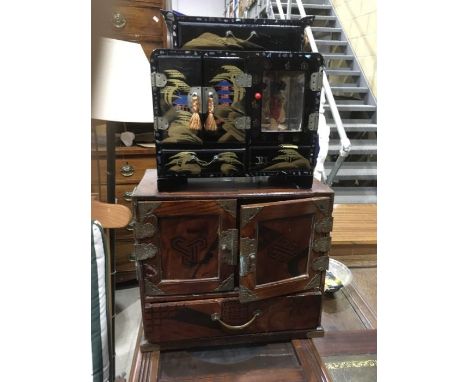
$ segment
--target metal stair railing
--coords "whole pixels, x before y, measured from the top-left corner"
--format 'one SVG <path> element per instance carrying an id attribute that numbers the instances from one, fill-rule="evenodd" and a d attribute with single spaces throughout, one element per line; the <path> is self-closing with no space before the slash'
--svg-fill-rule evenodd
<path id="1" fill-rule="evenodd" d="M 325 171 L 324 164 L 328 151 L 328 143 L 330 131 L 323 116 L 323 106 L 324 98 L 321 99 L 321 106 L 319 122 L 318 134 L 319 136 L 320 148 L 317 160 L 316 169 L 321 181 L 326 183 L 331 186 L 336 175 L 345 159 L 349 154 L 351 150 L 351 143 L 346 133 L 337 107 L 332 92 L 325 69 L 324 69 L 322 86 L 332 114 L 340 139 L 341 146 L 339 156 L 327 178 Z M 318 49 L 310 26 L 306 26 L 305 30 L 312 52 L 318 53 Z M 303 5 L 302 0 L 295 0 L 301 17 L 302 18 L 307 16 Z M 276 0 L 277 8 L 281 19 L 286 19 L 282 6 L 281 0 Z M 291 6 L 292 0 L 287 0 L 287 16 L 289 20 L 291 16 Z M 268 0 L 268 6 L 272 9 L 271 1 Z"/>

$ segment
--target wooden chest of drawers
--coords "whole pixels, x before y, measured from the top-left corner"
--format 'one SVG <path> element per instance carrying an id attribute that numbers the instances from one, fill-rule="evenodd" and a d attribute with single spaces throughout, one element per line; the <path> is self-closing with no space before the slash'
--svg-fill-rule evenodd
<path id="1" fill-rule="evenodd" d="M 143 322 L 146 339 L 164 349 L 219 343 L 269 340 L 318 336 L 322 333 L 320 323 L 325 271 L 328 266 L 328 254 L 332 225 L 333 191 L 325 185 L 315 183 L 312 189 L 279 188 L 265 187 L 253 181 L 193 181 L 184 189 L 174 192 L 158 192 L 156 170 L 147 170 L 142 180 L 133 193 L 135 253 L 141 298 Z"/>
<path id="2" fill-rule="evenodd" d="M 116 202 L 131 208 L 131 195 L 134 189 L 142 178 L 146 169 L 155 167 L 155 148 L 150 149 L 134 146 L 136 147 L 120 147 L 116 149 L 116 158 L 115 162 L 116 174 L 115 179 L 116 183 L 115 188 Z M 116 244 L 115 248 L 116 272 L 116 282 L 122 282 L 136 279 L 135 264 L 132 256 L 133 252 L 133 221 L 128 227 L 116 230 Z M 106 168 L 107 164 L 105 151 L 94 151 L 92 157 L 92 162 L 91 181 L 92 188 L 91 192 L 98 193 L 100 201 L 106 201 L 107 190 L 106 177 Z"/>
<path id="3" fill-rule="evenodd" d="M 108 23 L 107 30 L 111 31 L 109 37 L 134 42 L 139 42 L 143 48 L 148 58 L 154 49 L 167 46 L 167 29 L 164 23 L 164 20 L 161 14 L 161 9 L 164 9 L 165 4 L 165 0 L 117 0 L 112 4 L 111 14 L 107 19 Z"/>

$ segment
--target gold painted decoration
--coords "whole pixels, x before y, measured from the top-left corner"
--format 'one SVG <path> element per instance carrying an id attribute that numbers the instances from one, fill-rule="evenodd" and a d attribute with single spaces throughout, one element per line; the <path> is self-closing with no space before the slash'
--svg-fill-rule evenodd
<path id="1" fill-rule="evenodd" d="M 232 34 L 225 37 L 222 37 L 214 33 L 206 32 L 193 39 L 189 41 L 182 46 L 182 49 L 211 49 L 234 50 L 242 50 L 246 49 L 251 50 L 265 50 L 262 46 L 256 44 L 249 41 L 250 37 L 247 39 L 241 39 L 236 37 Z"/>
<path id="2" fill-rule="evenodd" d="M 277 162 L 263 169 L 267 171 L 272 170 L 281 170 L 300 169 L 304 169 L 311 170 L 310 161 L 305 158 L 298 152 L 294 149 L 285 148 L 278 151 L 280 155 L 278 155 L 272 159 L 272 162 Z"/>

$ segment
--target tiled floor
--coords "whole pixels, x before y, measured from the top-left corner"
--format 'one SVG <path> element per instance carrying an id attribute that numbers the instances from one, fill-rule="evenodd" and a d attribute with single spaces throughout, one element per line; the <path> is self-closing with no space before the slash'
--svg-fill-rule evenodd
<path id="1" fill-rule="evenodd" d="M 127 379 L 130 371 L 135 344 L 141 319 L 141 311 L 139 293 L 139 288 L 135 285 L 124 287 L 118 287 L 115 296 L 116 307 L 115 330 L 115 343 L 116 365 L 116 376 L 123 376 Z"/>

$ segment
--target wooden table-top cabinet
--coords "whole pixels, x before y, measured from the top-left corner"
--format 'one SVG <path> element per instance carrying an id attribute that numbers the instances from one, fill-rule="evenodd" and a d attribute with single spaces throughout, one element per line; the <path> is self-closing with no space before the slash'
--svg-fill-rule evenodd
<path id="1" fill-rule="evenodd" d="M 258 341 L 318 336 L 322 333 L 321 324 L 322 297 L 330 243 L 330 232 L 332 228 L 333 191 L 325 185 L 314 183 L 312 189 L 299 189 L 291 187 L 267 187 L 252 180 L 240 181 L 222 180 L 194 181 L 178 191 L 157 192 L 157 170 L 148 170 L 132 195 L 135 220 L 134 231 L 135 244 L 134 248 L 140 287 L 144 329 L 146 340 L 163 348 L 173 348 L 229 342 Z"/>

